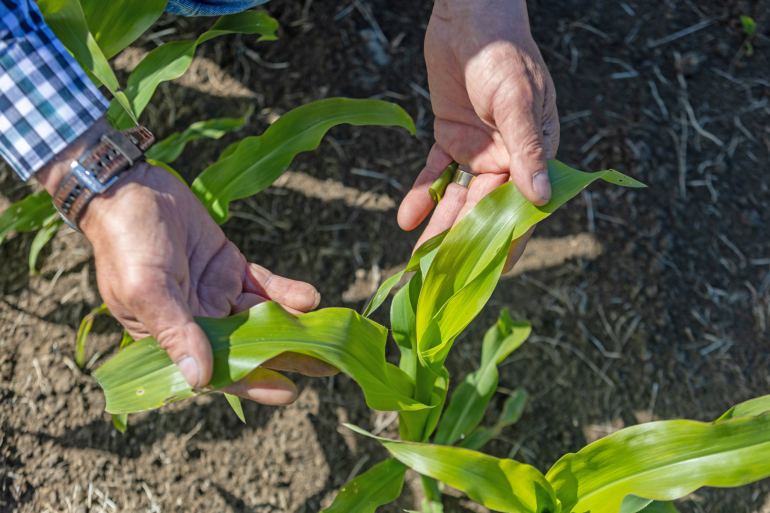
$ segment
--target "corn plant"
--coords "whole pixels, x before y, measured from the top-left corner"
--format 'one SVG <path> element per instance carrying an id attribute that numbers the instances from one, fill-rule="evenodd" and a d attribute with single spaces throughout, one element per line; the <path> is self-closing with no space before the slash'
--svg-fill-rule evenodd
<path id="1" fill-rule="evenodd" d="M 510 243 L 598 178 L 619 185 L 639 187 L 640 183 L 613 170 L 588 175 L 551 160 L 548 167 L 554 195 L 545 207 L 532 206 L 509 182 L 488 195 L 454 228 L 427 241 L 414 253 L 405 270 L 383 283 L 362 315 L 348 309 L 330 308 L 295 317 L 274 303 L 264 303 L 229 319 L 197 319 L 212 344 L 214 363 L 213 378 L 207 387 L 193 390 L 152 337 L 134 343 L 93 373 L 105 392 L 107 412 L 124 414 L 157 408 L 169 403 L 214 391 L 238 380 L 269 359 L 288 350 L 309 355 L 338 367 L 360 384 L 370 409 L 399 412 L 399 440 L 384 439 L 349 424 L 351 430 L 378 440 L 393 456 L 344 485 L 327 512 L 355 511 L 370 512 L 400 496 L 407 467 L 421 473 L 426 494 L 423 512 L 441 511 L 441 482 L 467 494 L 469 498 L 495 511 L 537 513 L 635 512 L 676 511 L 670 502 L 704 486 L 739 486 L 770 476 L 770 412 L 770 396 L 736 406 L 715 422 L 661 421 L 626 428 L 559 460 L 546 474 L 529 465 L 484 454 L 477 450 L 518 417 L 526 399 L 521 390 L 506 405 L 496 424 L 490 427 L 478 427 L 497 384 L 497 364 L 525 340 L 530 331 L 527 322 L 514 322 L 505 312 L 484 337 L 480 366 L 457 386 L 443 415 L 450 377 L 444 363 L 455 339 L 483 308 L 499 279 Z M 384 360 L 388 329 L 368 319 L 405 273 L 414 273 L 391 303 L 391 329 L 402 355 L 398 368 Z"/>

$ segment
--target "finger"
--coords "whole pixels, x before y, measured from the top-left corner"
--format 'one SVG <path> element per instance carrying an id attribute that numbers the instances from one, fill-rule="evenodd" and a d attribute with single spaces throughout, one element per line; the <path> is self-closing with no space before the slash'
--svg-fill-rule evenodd
<path id="1" fill-rule="evenodd" d="M 478 127 L 442 119 L 435 119 L 434 124 L 434 131 L 437 143 L 457 162 L 467 164 L 475 173 L 491 173 L 508 174 L 510 162 L 509 154 L 499 137 L 493 131 L 488 132 Z"/>
<path id="2" fill-rule="evenodd" d="M 289 372 L 297 372 L 308 376 L 317 377 L 322 377 L 335 375 L 339 373 L 339 369 L 325 362 L 307 355 L 291 352 L 285 352 L 263 363 L 261 367 Z"/>
<path id="3" fill-rule="evenodd" d="M 202 329 L 195 323 L 180 286 L 170 277 L 161 275 L 156 277 L 140 275 L 135 281 L 122 285 L 123 302 L 165 351 L 177 366 L 187 382 L 193 387 L 204 387 L 211 378 L 213 357 L 210 344 Z"/>
<path id="4" fill-rule="evenodd" d="M 527 244 L 534 230 L 536 225 L 533 225 L 527 232 L 518 238 L 512 241 L 508 256 L 504 265 L 502 273 L 505 274 L 512 270 L 523 254 Z"/>
<path id="5" fill-rule="evenodd" d="M 427 216 L 435 205 L 432 197 L 429 192 L 431 186 L 451 163 L 453 159 L 435 143 L 429 154 L 425 167 L 419 175 L 412 188 L 402 202 L 398 214 L 398 223 L 403 230 L 410 231 L 417 227 Z"/>
<path id="6" fill-rule="evenodd" d="M 522 81 L 520 77 L 513 77 L 503 83 L 495 97 L 494 116 L 504 142 L 510 154 L 510 167 L 511 177 L 518 190 L 531 202 L 536 205 L 545 205 L 551 198 L 551 189 L 548 174 L 542 129 L 543 95 L 528 81 Z"/>
<path id="7" fill-rule="evenodd" d="M 290 379 L 274 371 L 260 367 L 255 369 L 242 379 L 223 388 L 219 391 L 234 395 L 266 405 L 279 406 L 291 404 L 296 400 L 298 393 L 296 386 Z"/>
<path id="8" fill-rule="evenodd" d="M 415 249 L 432 237 L 450 228 L 465 203 L 469 190 L 455 183 L 450 183 L 446 190 L 445 194 L 436 208 L 427 227 L 416 244 Z"/>
<path id="9" fill-rule="evenodd" d="M 321 297 L 317 290 L 310 284 L 285 278 L 275 275 L 263 267 L 256 264 L 248 264 L 243 281 L 243 289 L 244 293 L 254 294 L 279 303 L 289 309 L 293 309 L 299 312 L 306 312 L 317 307 L 320 302 Z"/>
<path id="10" fill-rule="evenodd" d="M 232 308 L 231 315 L 234 315 L 249 310 L 259 304 L 270 301 L 270 299 L 251 293 L 243 293 L 239 299 L 236 302 L 235 306 Z M 306 313 L 290 307 L 285 305 L 281 305 L 285 310 L 293 314 L 299 314 Z"/>
<path id="11" fill-rule="evenodd" d="M 467 194 L 466 200 L 453 223 L 455 225 L 469 212 L 487 195 L 495 189 L 508 181 L 508 175 L 496 174 L 483 174 L 476 177 L 472 182 Z"/>

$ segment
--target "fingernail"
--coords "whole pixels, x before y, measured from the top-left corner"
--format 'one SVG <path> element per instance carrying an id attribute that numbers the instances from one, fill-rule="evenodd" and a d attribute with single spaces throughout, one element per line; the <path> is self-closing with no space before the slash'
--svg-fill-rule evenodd
<path id="1" fill-rule="evenodd" d="M 313 305 L 311 309 L 314 309 L 319 306 L 321 299 L 321 297 L 320 293 L 316 291 L 315 294 L 315 300 Z"/>
<path id="2" fill-rule="evenodd" d="M 534 190 L 539 197 L 545 201 L 549 201 L 552 193 L 550 183 L 547 172 L 541 171 L 533 176 L 533 186 Z"/>
<path id="3" fill-rule="evenodd" d="M 190 386 L 199 388 L 201 379 L 201 369 L 194 357 L 190 356 L 185 356 L 176 363 L 183 376 Z"/>

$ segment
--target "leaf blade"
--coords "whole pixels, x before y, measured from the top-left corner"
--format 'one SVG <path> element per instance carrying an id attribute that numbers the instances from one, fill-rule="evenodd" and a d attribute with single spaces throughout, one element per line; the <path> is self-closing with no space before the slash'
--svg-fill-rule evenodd
<path id="1" fill-rule="evenodd" d="M 0 245 L 11 230 L 19 232 L 27 232 L 36 230 L 42 228 L 51 217 L 56 215 L 57 211 L 53 205 L 51 196 L 45 191 L 40 191 L 26 197 L 22 200 L 13 204 L 0 215 Z"/>
<path id="2" fill-rule="evenodd" d="M 111 413 L 131 413 L 160 407 L 165 404 L 215 390 L 238 380 L 269 359 L 287 351 L 303 353 L 321 359 L 347 373 L 362 386 L 369 407 L 383 411 L 418 410 L 430 407 L 413 399 L 408 394 L 413 385 L 410 378 L 401 370 L 385 361 L 384 350 L 386 329 L 348 309 L 332 308 L 295 316 L 287 312 L 274 302 L 265 302 L 248 311 L 223 319 L 195 318 L 211 343 L 214 356 L 213 377 L 205 390 L 193 390 L 186 382 L 177 368 L 153 338 L 135 342 L 120 352 L 94 372 L 94 376 L 105 391 L 106 410 Z"/>
<path id="3" fill-rule="evenodd" d="M 165 9 L 168 0 L 116 0 L 108 2 L 101 0 L 80 0 L 88 28 L 107 59 L 111 58 L 137 39 L 158 19 Z M 120 26 L 120 30 L 115 29 Z"/>
<path id="4" fill-rule="evenodd" d="M 405 473 L 408 467 L 397 460 L 391 458 L 376 465 L 363 474 L 360 475 L 342 487 L 331 506 L 322 512 L 327 513 L 374 513 L 376 508 L 391 502 L 400 496 L 403 486 Z"/>
<path id="5" fill-rule="evenodd" d="M 746 484 L 770 475 L 770 413 L 754 417 L 741 417 L 718 424 L 689 421 L 668 421 L 648 423 L 624 429 L 595 442 L 575 454 L 569 454 L 557 461 L 546 476 L 564 507 L 564 513 L 590 511 L 594 513 L 614 513 L 618 511 L 625 496 L 629 495 L 662 501 L 677 499 L 703 486 L 731 487 Z"/>
<path id="6" fill-rule="evenodd" d="M 175 41 L 166 43 L 150 52 L 130 74 L 125 92 L 131 110 L 139 117 L 150 100 L 159 84 L 177 78 L 186 72 L 192 62 L 195 51 L 199 44 L 221 35 L 238 33 L 251 34 L 257 33 L 275 39 L 275 31 L 278 27 L 278 22 L 262 11 L 244 11 L 239 13 L 221 16 L 210 30 L 201 35 L 196 41 Z M 132 127 L 132 121 L 115 101 L 108 111 L 107 115 L 116 130 Z"/>
<path id="7" fill-rule="evenodd" d="M 233 395 L 225 393 L 225 397 L 232 408 L 240 420 L 245 424 L 246 422 L 240 399 L 238 396 Z"/>
<path id="8" fill-rule="evenodd" d="M 56 234 L 64 222 L 58 215 L 58 213 L 52 216 L 45 224 L 43 228 L 38 232 L 33 240 L 30 250 L 28 262 L 30 271 L 30 273 L 34 275 L 39 274 L 36 267 L 37 261 L 40 253 L 43 248 Z"/>
<path id="9" fill-rule="evenodd" d="M 260 136 L 246 138 L 240 143 L 232 154 L 205 169 L 192 184 L 192 189 L 216 221 L 221 224 L 228 219 L 229 202 L 255 194 L 272 184 L 288 167 L 297 153 L 315 150 L 328 129 L 339 124 L 345 123 L 357 126 L 366 125 L 392 125 L 404 127 L 414 134 L 414 123 L 404 110 L 394 104 L 378 100 L 355 100 L 343 98 L 332 98 L 310 103 L 297 108 L 282 116 Z"/>
<path id="10" fill-rule="evenodd" d="M 146 153 L 146 158 L 170 164 L 180 156 L 188 143 L 196 139 L 203 138 L 219 139 L 228 132 L 241 128 L 248 119 L 248 114 L 240 118 L 217 118 L 193 123 L 182 132 L 173 134 L 162 141 L 152 146 Z"/>
<path id="11" fill-rule="evenodd" d="M 398 441 L 377 437 L 353 425 L 343 424 L 347 427 L 361 434 L 377 439 L 401 462 L 420 473 L 443 482 L 467 494 L 473 500 L 496 511 L 524 513 L 555 513 L 558 507 L 553 490 L 542 474 L 536 468 L 510 460 L 504 460 L 466 449 L 440 445 Z"/>

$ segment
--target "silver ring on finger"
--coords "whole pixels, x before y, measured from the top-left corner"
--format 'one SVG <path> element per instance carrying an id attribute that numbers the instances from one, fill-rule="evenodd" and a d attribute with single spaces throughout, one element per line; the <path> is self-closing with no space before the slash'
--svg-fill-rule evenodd
<path id="1" fill-rule="evenodd" d="M 453 178 L 453 182 L 465 188 L 470 188 L 471 183 L 475 179 L 477 175 L 466 165 L 459 165 L 455 173 Z"/>

